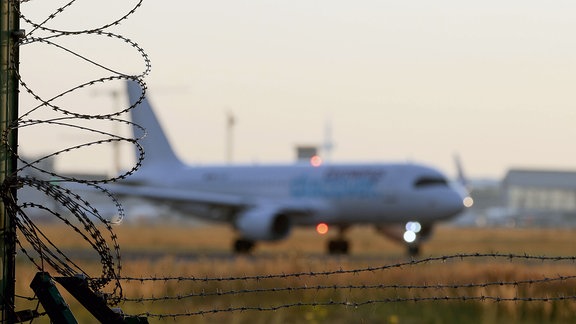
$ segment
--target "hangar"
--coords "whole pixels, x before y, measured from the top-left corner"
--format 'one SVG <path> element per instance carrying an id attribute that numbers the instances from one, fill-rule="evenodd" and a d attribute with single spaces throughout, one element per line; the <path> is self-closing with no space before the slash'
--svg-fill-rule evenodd
<path id="1" fill-rule="evenodd" d="M 505 207 L 509 215 L 515 219 L 518 225 L 536 225 L 545 226 L 576 225 L 576 171 L 537 170 L 531 169 L 510 169 L 502 182 L 502 194 Z"/>

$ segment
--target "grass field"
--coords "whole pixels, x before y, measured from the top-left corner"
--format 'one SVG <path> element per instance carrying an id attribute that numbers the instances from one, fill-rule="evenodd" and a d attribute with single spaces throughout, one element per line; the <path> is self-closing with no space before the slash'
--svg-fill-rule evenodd
<path id="1" fill-rule="evenodd" d="M 258 280 L 158 280 L 141 282 L 121 281 L 126 301 L 118 305 L 127 314 L 149 313 L 167 315 L 150 317 L 150 323 L 201 323 L 208 322 L 245 323 L 430 323 L 559 323 L 576 322 L 576 301 L 572 299 L 560 301 L 527 301 L 525 299 L 576 295 L 576 280 L 522 283 L 547 278 L 576 275 L 575 263 L 571 261 L 528 260 L 521 258 L 456 258 L 437 263 L 432 258 L 463 253 L 495 253 L 542 256 L 576 256 L 575 229 L 488 229 L 439 227 L 430 241 L 423 248 L 421 258 L 432 261 L 399 267 L 384 267 L 410 261 L 404 256 L 405 248 L 379 235 L 369 227 L 353 229 L 348 235 L 352 243 L 350 256 L 331 257 L 324 254 L 326 237 L 320 237 L 310 229 L 296 229 L 289 239 L 276 243 L 262 243 L 251 256 L 233 256 L 229 250 L 234 233 L 226 227 L 196 227 L 168 224 L 150 226 L 114 226 L 123 257 L 121 277 L 154 278 L 174 277 L 191 278 L 221 278 L 259 276 Z M 62 225 L 42 225 L 42 230 L 59 248 L 76 256 L 81 267 L 98 276 L 101 268 L 98 260 L 93 258 L 86 242 Z M 28 286 L 37 269 L 19 253 L 17 267 L 17 295 L 34 295 Z M 62 294 L 81 323 L 95 322 L 71 296 Z M 462 301 L 461 296 L 491 296 L 520 299 L 515 301 Z M 267 309 L 283 305 L 291 306 L 274 310 L 257 310 L 210 312 L 217 309 L 244 308 Z M 37 303 L 18 299 L 17 309 L 35 308 Z M 307 276 L 289 276 L 294 273 L 317 273 L 330 270 L 336 273 Z M 173 299 L 150 302 L 135 299 L 166 296 Z M 471 284 L 513 281 L 517 283 L 485 286 Z M 421 299 L 447 297 L 457 300 L 425 301 Z M 206 310 L 204 315 L 180 316 L 176 314 L 193 313 Z M 371 271 L 345 272 L 349 270 L 375 268 Z M 47 316 L 34 323 L 49 323 Z M 370 301 L 361 307 L 353 304 Z"/>

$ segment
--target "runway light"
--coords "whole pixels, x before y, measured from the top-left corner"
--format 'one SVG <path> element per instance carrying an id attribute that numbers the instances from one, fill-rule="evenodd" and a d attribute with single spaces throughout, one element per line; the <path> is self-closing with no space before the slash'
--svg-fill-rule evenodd
<path id="1" fill-rule="evenodd" d="M 320 223 L 316 226 L 316 230 L 318 234 L 322 235 L 327 234 L 329 228 L 327 224 L 325 223 Z"/>
<path id="2" fill-rule="evenodd" d="M 407 243 L 411 243 L 415 241 L 417 236 L 415 232 L 408 230 L 404 233 L 403 238 Z"/>
<path id="3" fill-rule="evenodd" d="M 320 156 L 316 155 L 315 155 L 310 158 L 310 164 L 314 167 L 318 167 L 322 165 L 322 160 Z"/>
<path id="4" fill-rule="evenodd" d="M 472 198 L 468 196 L 463 199 L 463 202 L 464 206 L 468 208 L 473 206 L 474 203 L 473 198 Z"/>

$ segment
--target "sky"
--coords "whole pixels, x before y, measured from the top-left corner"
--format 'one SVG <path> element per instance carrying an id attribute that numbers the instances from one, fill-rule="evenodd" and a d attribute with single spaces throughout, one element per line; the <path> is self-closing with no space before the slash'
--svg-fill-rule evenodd
<path id="1" fill-rule="evenodd" d="M 492 0 L 480 1 L 302 0 L 192 1 L 175 0 L 168 2 L 146 0 L 133 16 L 112 29 L 139 44 L 151 59 L 152 69 L 146 80 L 151 100 L 179 156 L 190 164 L 224 163 L 226 158 L 226 115 L 234 114 L 233 163 L 281 163 L 295 160 L 294 145 L 323 144 L 326 139 L 326 124 L 330 125 L 334 148 L 330 155 L 331 162 L 423 162 L 455 175 L 454 154 L 458 154 L 469 177 L 503 177 L 509 168 L 534 168 L 576 170 L 576 37 L 576 1 Z M 77 81 L 109 74 L 83 63 L 74 63 L 71 54 L 40 42 L 21 47 L 21 73 L 26 83 L 45 96 L 53 95 Z M 140 73 L 144 63 L 138 54 L 123 42 L 109 37 L 79 36 L 57 41 L 124 73 Z M 73 30 L 90 28 L 124 14 L 136 1 L 78 1 L 47 25 Z M 75 134 L 71 128 L 33 127 L 20 131 L 20 154 L 44 155 L 59 147 L 73 145 L 74 140 L 89 140 L 93 134 Z M 55 164 L 60 170 L 112 171 L 113 155 L 111 147 L 90 147 L 59 158 Z M 122 97 L 116 102 L 110 93 L 123 90 L 120 84 L 108 83 L 62 102 L 78 111 L 108 112 L 126 103 Z M 55 10 L 55 2 L 30 1 L 22 4 L 23 13 L 40 21 Z M 126 169 L 133 160 L 131 147 L 122 146 L 121 163 Z M 22 94 L 23 111 L 35 106 L 30 97 Z M 127 126 L 103 126 L 128 135 Z M 51 113 L 39 111 L 36 116 L 47 116 Z"/>

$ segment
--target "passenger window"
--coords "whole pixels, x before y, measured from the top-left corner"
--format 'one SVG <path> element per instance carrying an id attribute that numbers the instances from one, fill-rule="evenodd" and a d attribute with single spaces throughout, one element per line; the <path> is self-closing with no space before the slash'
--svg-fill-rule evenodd
<path id="1" fill-rule="evenodd" d="M 422 178 L 418 178 L 415 182 L 414 185 L 416 188 L 420 188 L 434 186 L 447 186 L 448 184 L 446 180 L 446 179 L 438 177 L 420 177 Z"/>

